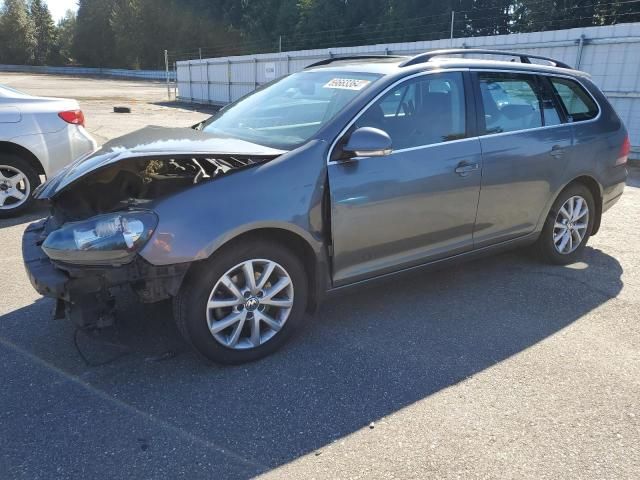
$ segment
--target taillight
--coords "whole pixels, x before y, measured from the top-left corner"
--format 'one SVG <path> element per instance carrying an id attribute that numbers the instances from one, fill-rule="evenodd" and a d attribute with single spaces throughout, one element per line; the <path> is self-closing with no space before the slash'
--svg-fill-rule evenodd
<path id="1" fill-rule="evenodd" d="M 85 120 L 83 112 L 80 110 L 73 110 L 69 111 L 64 111 L 57 114 L 63 120 L 68 123 L 78 125 L 85 126 Z"/>
<path id="2" fill-rule="evenodd" d="M 620 155 L 616 161 L 616 165 L 624 165 L 628 162 L 628 157 L 631 151 L 631 144 L 629 136 L 627 134 L 621 148 Z"/>

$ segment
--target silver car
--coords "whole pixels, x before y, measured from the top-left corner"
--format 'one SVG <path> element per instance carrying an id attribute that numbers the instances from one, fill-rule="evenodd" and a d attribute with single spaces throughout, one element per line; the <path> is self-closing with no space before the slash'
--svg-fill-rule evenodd
<path id="1" fill-rule="evenodd" d="M 404 272 L 528 245 L 546 261 L 563 265 L 577 260 L 590 237 L 598 232 L 602 214 L 618 201 L 624 189 L 629 141 L 624 125 L 588 75 L 549 58 L 532 65 L 531 56 L 488 51 L 455 50 L 431 52 L 413 57 L 332 58 L 265 86 L 191 129 L 147 128 L 105 144 L 99 151 L 67 167 L 38 190 L 38 198 L 49 203 L 52 216 L 29 227 L 22 240 L 25 265 L 36 290 L 57 300 L 56 317 L 67 317 L 83 328 L 99 328 L 114 323 L 115 287 L 130 286 L 144 303 L 172 299 L 177 327 L 199 353 L 219 363 L 237 363 L 255 360 L 276 351 L 300 327 L 328 293 Z M 460 54 L 513 55 L 521 62 L 476 60 L 456 56 Z"/>
<path id="2" fill-rule="evenodd" d="M 0 218 L 17 215 L 27 209 L 33 201 L 33 191 L 41 182 L 40 176 L 50 177 L 77 158 L 96 149 L 96 143 L 84 127 L 84 116 L 76 100 L 32 96 L 0 85 Z"/>

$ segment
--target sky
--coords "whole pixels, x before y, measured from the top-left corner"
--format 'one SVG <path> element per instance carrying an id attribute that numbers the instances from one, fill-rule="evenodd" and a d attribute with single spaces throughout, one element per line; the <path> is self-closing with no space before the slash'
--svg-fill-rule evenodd
<path id="1" fill-rule="evenodd" d="M 53 18 L 56 23 L 59 20 L 64 17 L 65 12 L 70 9 L 76 11 L 77 11 L 77 0 L 45 0 L 51 12 Z"/>

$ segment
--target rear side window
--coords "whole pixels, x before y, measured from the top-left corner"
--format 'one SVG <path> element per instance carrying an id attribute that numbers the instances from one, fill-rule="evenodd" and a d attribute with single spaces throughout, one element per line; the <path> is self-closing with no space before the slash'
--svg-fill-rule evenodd
<path id="1" fill-rule="evenodd" d="M 589 94 L 585 91 L 583 87 L 573 80 L 553 77 L 551 82 L 555 90 L 562 102 L 570 121 L 575 122 L 593 119 L 597 116 L 599 111 L 596 104 Z"/>
<path id="2" fill-rule="evenodd" d="M 484 107 L 485 123 L 485 134 L 510 132 L 535 128 L 543 126 L 543 119 L 541 110 L 542 100 L 537 94 L 538 86 L 536 77 L 532 75 L 505 73 L 480 73 L 479 77 L 482 102 Z"/>

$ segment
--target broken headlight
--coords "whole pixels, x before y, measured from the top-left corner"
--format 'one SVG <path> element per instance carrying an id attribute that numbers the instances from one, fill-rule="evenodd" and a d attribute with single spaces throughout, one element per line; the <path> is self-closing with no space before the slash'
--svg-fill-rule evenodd
<path id="1" fill-rule="evenodd" d="M 42 247 L 45 252 L 51 259 L 75 264 L 98 265 L 119 265 L 129 263 L 150 238 L 158 223 L 157 215 L 149 211 L 130 211 L 96 216 L 87 220 L 65 224 L 59 229 L 49 234 Z"/>

